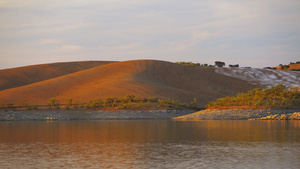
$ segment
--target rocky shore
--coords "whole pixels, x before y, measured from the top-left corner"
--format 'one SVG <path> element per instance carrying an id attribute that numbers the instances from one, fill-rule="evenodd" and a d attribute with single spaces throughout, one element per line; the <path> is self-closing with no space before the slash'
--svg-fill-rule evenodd
<path id="1" fill-rule="evenodd" d="M 60 120 L 64 121 L 71 120 L 123 120 L 162 119 L 185 120 L 300 120 L 300 110 L 257 109 L 215 109 L 211 110 L 204 110 L 196 112 L 193 110 L 0 110 L 0 121 L 35 121 Z"/>
<path id="2" fill-rule="evenodd" d="M 196 112 L 193 110 L 21 110 L 0 110 L 0 121 L 37 121 L 56 120 L 60 120 L 64 121 L 69 120 L 128 120 L 149 119 L 170 119 L 174 117 L 190 114 Z"/>
<path id="3" fill-rule="evenodd" d="M 197 112 L 192 114 L 175 117 L 172 119 L 177 120 L 300 120 L 300 110 L 272 109 L 214 109 L 210 110 L 205 110 Z"/>

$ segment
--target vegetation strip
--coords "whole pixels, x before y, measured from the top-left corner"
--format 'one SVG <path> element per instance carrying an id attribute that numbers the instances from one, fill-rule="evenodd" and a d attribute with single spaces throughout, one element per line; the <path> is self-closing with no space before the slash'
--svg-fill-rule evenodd
<path id="1" fill-rule="evenodd" d="M 209 102 L 206 106 L 207 109 L 296 109 L 300 107 L 300 88 L 286 88 L 282 83 L 278 85 L 271 88 L 261 89 L 263 88 L 257 88 L 250 91 L 246 93 L 240 93 L 232 97 L 228 97 L 220 98 L 213 102 Z"/>
<path id="2" fill-rule="evenodd" d="M 190 103 L 181 102 L 178 100 L 169 99 L 163 100 L 156 97 L 142 98 L 138 98 L 133 95 L 126 95 L 128 96 L 117 98 L 119 97 L 109 97 L 103 100 L 101 99 L 95 100 L 91 100 L 87 103 L 80 103 L 80 100 L 76 100 L 74 103 L 72 98 L 66 98 L 66 104 L 62 105 L 56 98 L 50 98 L 47 105 L 31 105 L 27 103 L 27 100 L 23 100 L 20 105 L 16 106 L 12 104 L 2 104 L 2 110 L 9 109 L 24 109 L 28 110 L 45 109 L 67 109 L 65 110 L 74 109 L 102 109 L 107 110 L 130 109 L 142 109 L 140 110 L 147 109 L 197 109 L 197 101 L 195 97 Z"/>

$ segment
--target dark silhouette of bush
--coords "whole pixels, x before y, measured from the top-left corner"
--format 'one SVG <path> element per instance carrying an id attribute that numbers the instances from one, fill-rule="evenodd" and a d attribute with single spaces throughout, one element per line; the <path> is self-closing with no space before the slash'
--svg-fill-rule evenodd
<path id="1" fill-rule="evenodd" d="M 215 61 L 215 66 L 220 67 L 221 67 L 225 66 L 225 62 L 219 61 Z"/>
<path id="2" fill-rule="evenodd" d="M 229 67 L 239 67 L 239 64 L 231 65 L 230 63 Z"/>

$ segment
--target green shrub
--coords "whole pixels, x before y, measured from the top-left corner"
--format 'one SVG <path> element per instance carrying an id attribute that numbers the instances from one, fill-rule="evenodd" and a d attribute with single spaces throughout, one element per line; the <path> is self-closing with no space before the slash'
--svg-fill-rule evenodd
<path id="1" fill-rule="evenodd" d="M 195 97 L 192 102 L 191 100 L 189 107 L 192 108 L 196 108 L 197 106 L 197 99 Z"/>
<path id="2" fill-rule="evenodd" d="M 147 99 L 151 102 L 157 102 L 158 100 L 158 98 L 156 97 L 150 97 Z"/>
<path id="3" fill-rule="evenodd" d="M 59 101 L 60 100 L 56 100 L 55 107 L 56 109 L 60 109 L 60 105 L 61 105 Z"/>
<path id="4" fill-rule="evenodd" d="M 74 99 L 70 98 L 67 98 L 66 100 L 66 104 L 68 107 L 72 106 L 72 100 Z"/>
<path id="5" fill-rule="evenodd" d="M 85 104 L 85 106 L 87 109 L 94 108 L 96 107 L 97 103 L 91 100 L 89 102 Z"/>
<path id="6" fill-rule="evenodd" d="M 163 100 L 158 100 L 159 106 L 162 107 L 166 107 L 165 101 Z"/>
<path id="7" fill-rule="evenodd" d="M 55 97 L 54 98 L 50 98 L 48 104 L 47 104 L 49 108 L 51 108 L 55 106 L 56 106 L 57 101 Z"/>
<path id="8" fill-rule="evenodd" d="M 135 100 L 135 96 L 133 95 L 127 95 L 126 97 L 129 101 L 130 102 L 134 101 Z"/>
<path id="9" fill-rule="evenodd" d="M 105 99 L 103 103 L 103 106 L 110 107 L 112 107 L 113 102 L 119 101 L 118 100 L 118 98 L 116 97 L 109 97 Z"/>
<path id="10" fill-rule="evenodd" d="M 130 101 L 130 99 L 126 97 L 125 98 L 123 97 L 120 98 L 121 103 L 129 103 Z"/>
<path id="11" fill-rule="evenodd" d="M 141 99 L 142 104 L 143 103 L 145 103 L 149 100 L 146 98 L 145 98 Z"/>
<path id="12" fill-rule="evenodd" d="M 75 109 L 79 109 L 78 108 L 80 104 L 80 100 L 77 100 L 74 104 L 73 102 L 73 106 Z"/>
<path id="13" fill-rule="evenodd" d="M 151 102 L 149 101 L 147 101 L 145 105 L 146 108 L 148 108 L 152 106 Z"/>
<path id="14" fill-rule="evenodd" d="M 38 109 L 38 106 L 37 105 L 33 105 L 32 108 L 34 109 Z"/>

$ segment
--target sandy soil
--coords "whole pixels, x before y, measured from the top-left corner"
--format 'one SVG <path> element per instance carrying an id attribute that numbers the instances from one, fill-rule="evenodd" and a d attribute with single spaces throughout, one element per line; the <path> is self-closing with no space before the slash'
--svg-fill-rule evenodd
<path id="1" fill-rule="evenodd" d="M 67 98 L 71 98 L 74 100 L 80 100 L 81 104 L 90 100 L 103 99 L 114 96 L 121 97 L 132 94 L 140 98 L 149 97 L 157 97 L 163 99 L 169 98 L 176 100 L 178 99 L 183 102 L 188 102 L 192 101 L 194 97 L 198 99 L 198 107 L 204 107 L 207 103 L 220 97 L 231 96 L 235 95 L 240 92 L 245 92 L 259 86 L 251 84 L 244 80 L 219 74 L 215 72 L 215 68 L 203 67 L 190 67 L 169 62 L 148 60 L 137 60 L 133 61 L 117 62 L 102 65 L 53 78 L 34 83 L 0 91 L 0 104 L 5 103 L 13 103 L 17 106 L 22 100 L 26 100 L 31 104 L 36 104 L 40 105 L 48 103 L 49 99 L 55 97 L 63 104 L 65 103 Z M 33 81 L 39 81 L 34 77 L 43 77 L 44 74 L 39 75 L 39 72 L 49 72 L 51 65 L 39 66 L 39 69 L 46 69 L 32 73 L 31 67 L 22 67 L 25 76 L 34 79 Z M 14 81 L 14 70 L 1 70 L 6 72 L 8 78 L 11 84 L 15 82 L 19 82 L 19 80 Z M 71 69 L 73 66 L 62 67 L 62 69 L 69 68 Z M 1 84 L 3 84 L 3 74 L 1 74 Z"/>

